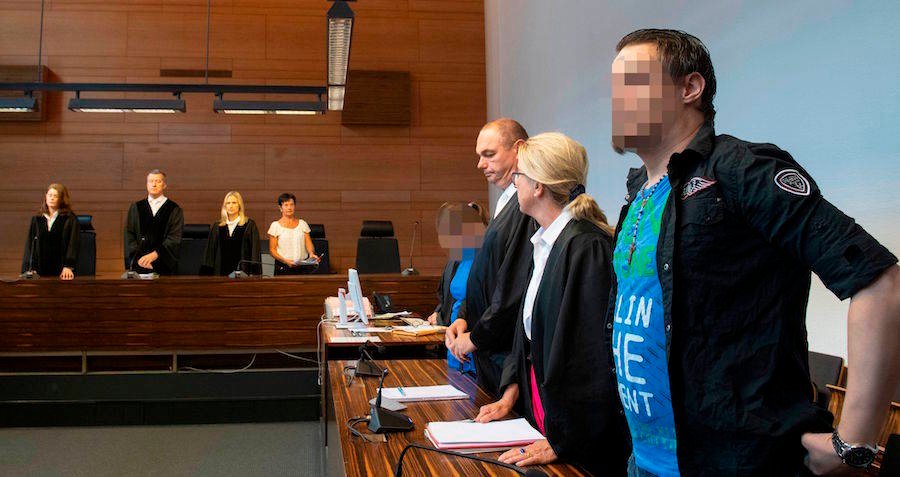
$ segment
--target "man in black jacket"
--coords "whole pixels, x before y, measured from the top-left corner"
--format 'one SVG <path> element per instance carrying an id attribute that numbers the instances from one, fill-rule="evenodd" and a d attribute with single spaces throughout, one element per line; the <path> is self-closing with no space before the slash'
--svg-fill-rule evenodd
<path id="1" fill-rule="evenodd" d="M 483 245 L 472 265 L 466 287 L 465 320 L 456 320 L 446 331 L 446 346 L 458 359 L 465 360 L 468 353 L 474 352 L 478 381 L 486 391 L 496 396 L 504 362 L 511 348 L 518 313 L 527 284 L 532 245 L 530 239 L 536 229 L 531 218 L 521 213 L 512 180 L 516 165 L 518 147 L 529 137 L 520 123 L 507 117 L 489 122 L 483 127 L 477 139 L 476 149 L 479 159 L 477 166 L 484 174 L 488 182 L 504 190 L 493 210 L 493 217 L 485 233 Z"/>
<path id="2" fill-rule="evenodd" d="M 874 446 L 900 372 L 900 271 L 895 257 L 849 217 L 825 200 L 807 172 L 786 152 L 773 145 L 750 143 L 713 131 L 715 76 L 708 51 L 698 38 L 675 30 L 640 30 L 625 36 L 618 44 L 612 70 L 613 145 L 617 152 L 637 153 L 644 165 L 628 174 L 628 191 L 616 231 L 614 258 L 617 287 L 607 326 L 612 329 L 619 391 L 635 446 L 629 475 L 799 475 L 805 463 L 815 474 L 832 472 L 843 465 L 866 466 L 874 459 Z M 830 418 L 812 405 L 805 319 L 812 270 L 839 299 L 852 298 L 848 317 L 849 383 L 839 429 L 832 434 Z"/>

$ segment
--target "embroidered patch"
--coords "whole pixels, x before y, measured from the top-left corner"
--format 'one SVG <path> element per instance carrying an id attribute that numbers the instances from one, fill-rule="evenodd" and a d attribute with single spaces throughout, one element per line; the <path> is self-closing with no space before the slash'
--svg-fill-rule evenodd
<path id="1" fill-rule="evenodd" d="M 698 176 L 690 179 L 684 186 L 681 196 L 682 200 L 683 200 L 699 192 L 712 186 L 718 182 L 713 179 Z"/>
<path id="2" fill-rule="evenodd" d="M 807 196 L 810 194 L 811 188 L 809 181 L 795 169 L 786 169 L 778 172 L 775 176 L 774 181 L 777 186 L 783 190 L 792 194 L 803 196 Z"/>

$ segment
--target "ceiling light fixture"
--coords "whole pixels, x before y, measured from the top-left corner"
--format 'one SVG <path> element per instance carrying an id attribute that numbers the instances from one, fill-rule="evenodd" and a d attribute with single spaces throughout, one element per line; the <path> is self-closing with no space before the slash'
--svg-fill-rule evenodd
<path id="1" fill-rule="evenodd" d="M 327 15 L 327 62 L 328 110 L 342 110 L 350 55 L 350 51 L 355 15 L 345 0 L 335 0 Z"/>

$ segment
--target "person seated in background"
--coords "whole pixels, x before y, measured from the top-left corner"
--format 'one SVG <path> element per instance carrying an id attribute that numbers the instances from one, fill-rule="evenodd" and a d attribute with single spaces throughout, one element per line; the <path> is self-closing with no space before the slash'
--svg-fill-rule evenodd
<path id="1" fill-rule="evenodd" d="M 612 279 L 612 232 L 605 215 L 584 189 L 588 166 L 587 155 L 581 144 L 560 133 L 545 133 L 530 138 L 519 147 L 517 171 L 512 174 L 522 212 L 535 219 L 540 226 L 531 239 L 533 245 L 532 268 L 517 325 L 512 351 L 506 359 L 500 383 L 503 398 L 482 408 L 475 420 L 481 423 L 506 417 L 517 402 L 527 418 L 546 438 L 526 447 L 510 449 L 499 457 L 501 461 L 522 466 L 548 463 L 561 460 L 577 463 L 595 475 L 624 476 L 630 451 L 628 430 L 616 389 L 610 330 L 605 324 Z"/>
<path id="2" fill-rule="evenodd" d="M 176 272 L 184 222 L 182 209 L 179 205 L 165 196 L 164 192 L 167 187 L 166 174 L 158 169 L 148 172 L 146 185 L 148 197 L 136 202 L 131 205 L 127 215 L 124 238 L 124 256 L 126 270 L 133 270 L 139 273 L 156 273 L 160 275 L 171 275 Z"/>
<path id="3" fill-rule="evenodd" d="M 54 183 L 49 185 L 39 214 L 32 217 L 29 228 L 22 265 L 22 272 L 34 271 L 41 276 L 58 276 L 63 280 L 72 280 L 78 257 L 80 240 L 80 228 L 75 214 L 72 210 L 69 193 L 65 185 Z"/>
<path id="4" fill-rule="evenodd" d="M 241 194 L 236 191 L 229 191 L 224 197 L 220 219 L 211 225 L 208 243 L 203 264 L 201 264 L 200 275 L 216 275 L 225 276 L 236 270 L 240 270 L 252 275 L 261 275 L 261 256 L 258 230 L 255 221 L 245 215 L 245 206 Z"/>
<path id="5" fill-rule="evenodd" d="M 450 258 L 445 267 L 438 288 L 438 303 L 434 312 L 427 319 L 430 324 L 447 326 L 456 320 L 464 318 L 466 286 L 473 260 L 483 243 L 485 231 L 488 221 L 487 211 L 480 204 L 473 203 L 445 203 L 441 206 L 437 215 L 437 227 L 440 245 L 449 252 Z M 457 359 L 448 349 L 447 356 L 449 366 L 465 373 L 475 373 L 475 365 L 471 352 L 462 360 Z"/>
<path id="6" fill-rule="evenodd" d="M 283 193 L 278 198 L 278 205 L 282 215 L 280 219 L 271 224 L 268 231 L 270 253 L 275 260 L 275 275 L 297 275 L 305 272 L 301 266 L 301 262 L 311 259 L 317 262 L 319 258 L 315 253 L 314 245 L 310 236 L 310 228 L 307 222 L 294 216 L 296 204 L 296 196 L 290 193 Z"/>

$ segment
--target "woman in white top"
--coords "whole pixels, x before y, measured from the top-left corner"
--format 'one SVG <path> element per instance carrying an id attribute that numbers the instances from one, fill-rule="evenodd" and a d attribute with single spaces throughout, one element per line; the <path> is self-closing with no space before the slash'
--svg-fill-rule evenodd
<path id="1" fill-rule="evenodd" d="M 300 262 L 311 258 L 317 262 L 320 258 L 316 255 L 312 241 L 309 234 L 310 228 L 304 220 L 294 217 L 296 198 L 293 194 L 283 193 L 278 198 L 278 203 L 282 216 L 279 220 L 273 222 L 268 230 L 270 253 L 275 260 L 275 275 L 291 275 L 303 273 L 303 269 L 299 266 Z"/>

